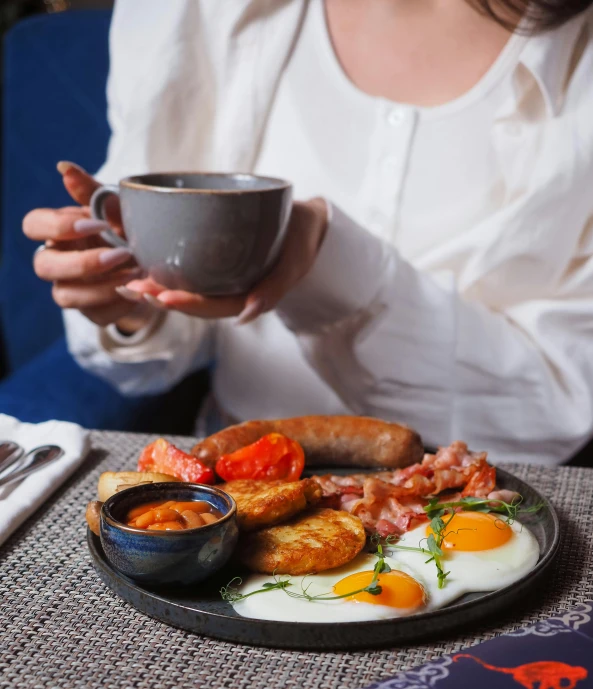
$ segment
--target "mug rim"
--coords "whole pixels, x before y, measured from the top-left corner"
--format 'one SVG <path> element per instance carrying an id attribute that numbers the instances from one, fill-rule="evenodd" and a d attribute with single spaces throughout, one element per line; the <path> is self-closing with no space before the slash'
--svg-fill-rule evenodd
<path id="1" fill-rule="evenodd" d="M 224 172 L 190 171 L 160 172 L 156 171 L 137 175 L 132 175 L 121 179 L 118 186 L 139 190 L 149 190 L 167 193 L 196 194 L 214 194 L 227 195 L 246 194 L 291 189 L 292 183 L 284 179 L 245 172 Z M 230 178 L 247 178 L 261 180 L 269 182 L 271 186 L 249 189 L 202 189 L 171 187 L 166 187 L 139 182 L 140 178 L 150 177 L 159 175 L 163 176 L 190 175 L 197 175 Z"/>

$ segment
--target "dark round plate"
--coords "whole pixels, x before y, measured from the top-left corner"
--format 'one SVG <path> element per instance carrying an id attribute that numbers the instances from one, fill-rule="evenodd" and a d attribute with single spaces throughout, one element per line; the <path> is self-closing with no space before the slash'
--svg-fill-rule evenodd
<path id="1" fill-rule="evenodd" d="M 389 620 L 346 623 L 298 623 L 257 620 L 237 615 L 230 604 L 221 599 L 219 589 L 241 573 L 232 567 L 222 570 L 209 580 L 193 588 L 155 589 L 141 586 L 116 571 L 105 558 L 99 538 L 88 531 L 88 544 L 94 566 L 103 582 L 117 594 L 140 611 L 173 626 L 195 633 L 228 641 L 279 648 L 308 649 L 317 651 L 330 649 L 349 650 L 373 647 L 383 647 L 439 635 L 460 626 L 480 620 L 525 597 L 548 568 L 558 549 L 560 535 L 558 517 L 552 505 L 528 484 L 501 469 L 497 469 L 497 486 L 518 491 L 524 498 L 524 505 L 528 506 L 543 502 L 545 507 L 534 515 L 526 515 L 520 519 L 532 532 L 540 545 L 540 558 L 535 568 L 521 579 L 510 586 L 492 592 L 468 594 L 440 610 Z"/>

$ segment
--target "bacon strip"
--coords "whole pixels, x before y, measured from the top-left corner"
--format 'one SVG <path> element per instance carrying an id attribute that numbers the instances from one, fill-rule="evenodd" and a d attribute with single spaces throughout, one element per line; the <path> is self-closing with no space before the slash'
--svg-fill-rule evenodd
<path id="1" fill-rule="evenodd" d="M 496 488 L 496 472 L 495 468 L 487 464 L 485 459 L 479 462 L 475 467 L 465 487 L 462 492 L 462 496 L 487 497 Z"/>
<path id="2" fill-rule="evenodd" d="M 419 516 L 416 510 L 403 504 L 396 496 L 398 488 L 378 479 L 371 477 L 365 481 L 363 488 L 363 497 L 353 501 L 342 502 L 342 510 L 347 506 L 350 513 L 357 515 L 361 519 L 366 530 L 371 532 L 378 531 L 383 537 L 392 534 L 400 534 L 412 529 L 412 522 L 416 521 Z"/>
<path id="3" fill-rule="evenodd" d="M 461 496 L 486 497 L 495 489 L 496 471 L 486 461 L 486 453 L 471 453 L 464 442 L 456 441 L 449 446 L 438 450 L 436 454 L 425 454 L 422 462 L 399 470 L 344 476 L 325 475 L 313 477 L 323 488 L 323 505 L 345 510 L 360 517 L 367 531 L 371 533 L 377 532 L 382 536 L 401 534 L 413 528 L 427 518 L 423 508 L 430 497 L 440 494 L 444 491 L 461 490 Z"/>

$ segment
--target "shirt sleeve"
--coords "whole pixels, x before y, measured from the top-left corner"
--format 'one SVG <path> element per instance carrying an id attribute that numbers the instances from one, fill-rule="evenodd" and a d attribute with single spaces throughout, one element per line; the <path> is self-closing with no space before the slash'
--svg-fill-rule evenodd
<path id="1" fill-rule="evenodd" d="M 427 445 L 442 445 L 458 438 L 469 442 L 475 450 L 487 449 L 494 461 L 537 461 L 549 464 L 561 463 L 588 440 L 593 427 L 593 360 L 591 356 L 593 297 L 593 223 L 581 222 L 577 240 L 569 234 L 543 237 L 541 253 L 532 233 L 524 231 L 511 238 L 499 232 L 497 241 L 488 248 L 487 235 L 482 227 L 483 259 L 474 256 L 463 276 L 454 279 L 453 271 L 422 271 L 403 259 L 394 247 L 375 237 L 334 207 L 330 224 L 316 262 L 309 274 L 278 306 L 279 315 L 298 336 L 307 360 L 354 412 L 408 423 L 419 431 Z M 530 240 L 529 261 L 523 254 Z M 501 240 L 506 249 L 496 256 Z"/>
<path id="2" fill-rule="evenodd" d="M 201 3 L 180 0 L 172 5 L 156 0 L 144 0 L 141 15 L 136 0 L 116 0 L 110 30 L 110 69 L 107 87 L 108 115 L 111 133 L 106 161 L 95 176 L 101 183 L 116 183 L 126 176 L 156 169 L 166 169 L 174 159 L 177 169 L 191 169 L 197 160 L 205 162 L 212 115 L 209 99 L 203 94 L 210 79 L 210 62 L 205 56 L 204 28 L 200 13 Z M 211 323 L 175 312 L 156 316 L 147 327 L 129 339 L 118 336 L 112 327 L 99 328 L 76 310 L 64 310 L 64 320 L 69 351 L 81 366 L 104 379 L 126 395 L 156 394 L 167 390 L 192 371 L 208 365 L 213 357 L 213 327 Z M 196 113 L 195 128 L 176 127 L 181 113 L 188 110 Z M 201 137 L 194 136 L 194 129 L 201 132 Z M 161 122 L 169 122 L 169 127 L 162 127 Z"/>
<path id="3" fill-rule="evenodd" d="M 110 383 L 123 394 L 130 396 L 161 393 L 170 389 L 189 373 L 209 365 L 214 359 L 214 334 L 211 322 L 187 316 L 179 312 L 160 313 L 144 331 L 129 339 L 113 335 L 111 328 L 99 328 L 77 310 L 64 310 L 63 314 L 69 351 L 81 366 Z"/>

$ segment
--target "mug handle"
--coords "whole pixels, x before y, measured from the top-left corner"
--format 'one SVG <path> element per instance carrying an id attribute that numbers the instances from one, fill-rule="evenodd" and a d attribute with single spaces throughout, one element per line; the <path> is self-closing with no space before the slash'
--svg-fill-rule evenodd
<path id="1" fill-rule="evenodd" d="M 106 185 L 97 189 L 93 194 L 90 201 L 90 208 L 92 218 L 97 220 L 106 221 L 106 217 L 104 211 L 104 203 L 106 198 L 111 195 L 119 196 L 119 187 L 114 185 Z M 111 229 L 106 229 L 100 233 L 101 238 L 106 242 L 112 246 L 129 248 L 127 241 L 118 235 Z"/>

